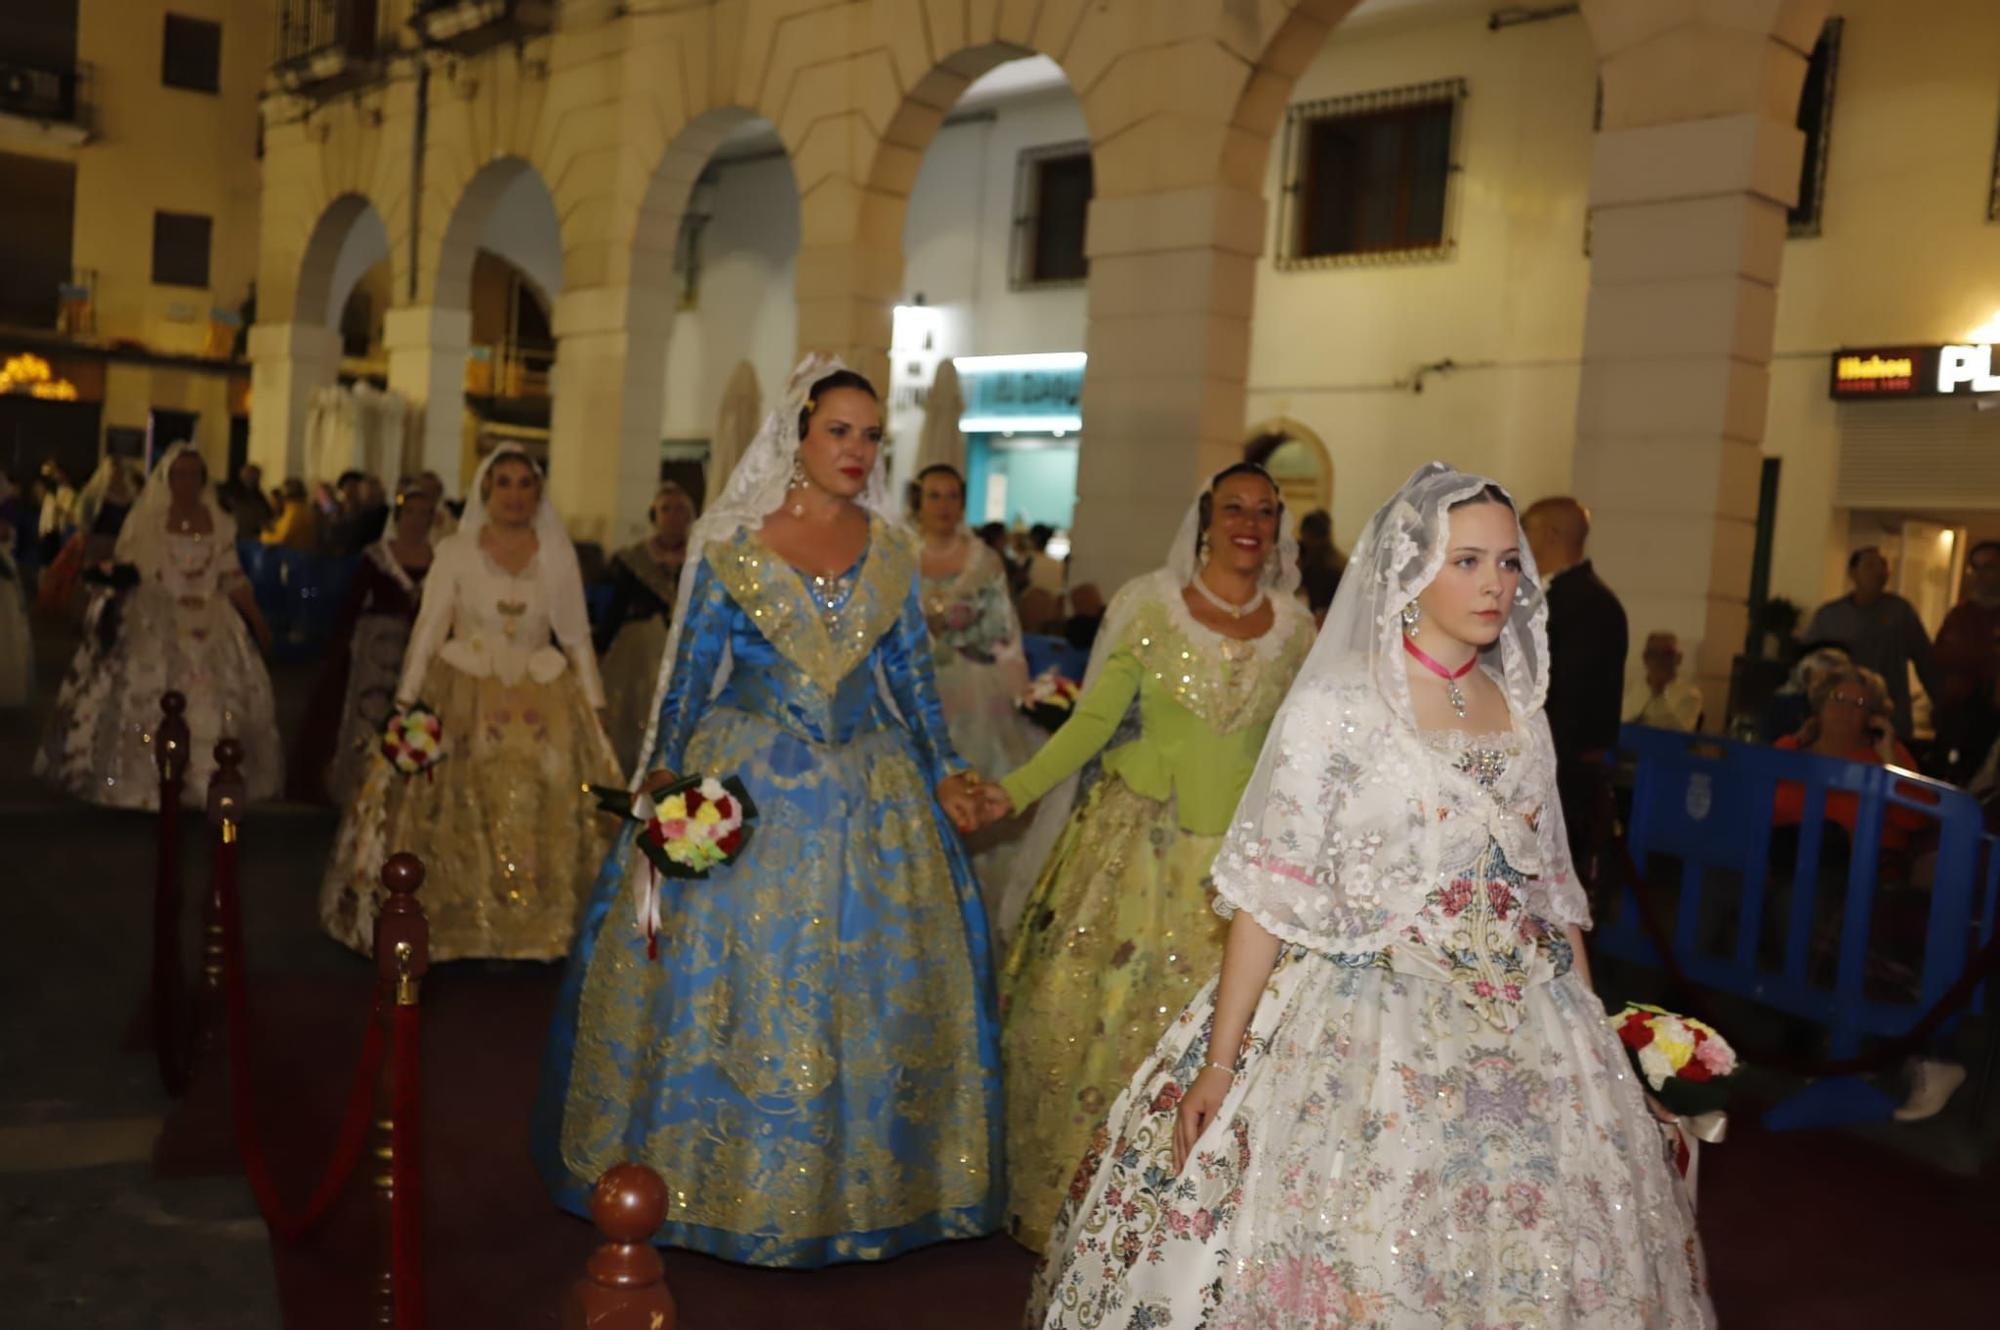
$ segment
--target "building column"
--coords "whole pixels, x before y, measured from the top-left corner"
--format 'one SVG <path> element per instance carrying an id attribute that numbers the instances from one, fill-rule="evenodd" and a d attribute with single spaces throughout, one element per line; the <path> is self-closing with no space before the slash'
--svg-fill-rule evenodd
<path id="1" fill-rule="evenodd" d="M 1590 192 L 1592 255 L 1573 474 L 1575 492 L 1593 512 L 1590 554 L 1625 606 L 1634 648 L 1652 630 L 1679 633 L 1715 726 L 1723 723 L 1732 661 L 1745 637 L 1777 290 L 1789 207 L 1796 191 L 1804 139 L 1794 121 L 1807 60 L 1823 19 L 1826 0 L 1763 3 L 1719 18 L 1695 0 L 1585 0 L 1584 13 L 1598 50 L 1604 93 L 1604 124 L 1595 139 Z M 1710 71 L 1689 85 L 1681 70 Z"/>
<path id="2" fill-rule="evenodd" d="M 1088 315 L 1072 585 L 1092 581 L 1108 594 L 1132 577 L 1158 566 L 1202 480 L 1242 456 L 1250 330 L 1256 260 L 1261 248 L 1265 209 L 1259 194 L 1220 182 L 1094 200 L 1090 209 Z"/>
<path id="3" fill-rule="evenodd" d="M 558 348 L 552 379 L 551 496 L 575 540 L 595 540 L 609 547 L 637 537 L 645 529 L 647 512 L 659 482 L 667 332 L 672 313 L 669 301 L 631 300 L 624 287 L 600 287 L 565 292 L 555 300 L 552 325 Z"/>
<path id="4" fill-rule="evenodd" d="M 411 402 L 418 436 L 416 452 L 421 469 L 433 471 L 446 479 L 448 489 L 456 493 L 462 476 L 465 421 L 465 378 L 472 320 L 469 310 L 434 306 L 408 306 L 387 311 L 383 338 L 389 361 L 388 386 Z"/>
<path id="5" fill-rule="evenodd" d="M 258 323 L 249 330 L 248 349 L 252 364 L 250 461 L 256 463 L 272 483 L 285 478 L 314 479 L 303 476 L 307 422 L 314 392 L 337 382 L 341 343 L 337 330 L 319 325 Z"/>
<path id="6" fill-rule="evenodd" d="M 838 355 L 848 366 L 865 375 L 886 395 L 889 383 L 889 355 L 893 332 L 894 308 L 899 299 L 904 268 L 900 234 L 876 234 L 860 240 L 803 245 L 795 266 L 798 341 L 801 355 L 814 351 Z M 783 390 L 783 385 L 773 385 L 773 401 Z"/>

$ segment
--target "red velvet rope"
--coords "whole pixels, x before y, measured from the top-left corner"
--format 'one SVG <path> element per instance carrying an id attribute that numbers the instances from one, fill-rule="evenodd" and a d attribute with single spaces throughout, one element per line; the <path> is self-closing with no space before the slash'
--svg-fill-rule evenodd
<path id="1" fill-rule="evenodd" d="M 267 1226 L 277 1240 L 296 1241 L 322 1218 L 350 1179 L 365 1147 L 374 1089 L 385 1049 L 378 992 L 368 1020 L 363 1048 L 331 1161 L 302 1211 L 287 1212 L 279 1195 L 255 1121 L 255 1102 L 249 1032 L 250 1020 L 235 869 L 236 845 L 218 836 L 216 871 L 220 898 L 232 1108 L 238 1147 L 246 1175 Z"/>
<path id="2" fill-rule="evenodd" d="M 179 824 L 182 780 L 163 776 L 161 783 L 157 850 L 151 986 L 152 1032 L 161 1082 L 168 1095 L 178 1096 L 185 1091 L 189 1068 L 186 1050 L 182 1047 L 179 1014 L 185 995 L 181 926 L 182 913 L 179 868 Z"/>
<path id="3" fill-rule="evenodd" d="M 421 1330 L 424 1321 L 420 1109 L 420 1007 L 412 1003 L 396 1005 L 393 1018 L 392 1103 L 392 1168 L 391 1265 L 395 1330 Z"/>

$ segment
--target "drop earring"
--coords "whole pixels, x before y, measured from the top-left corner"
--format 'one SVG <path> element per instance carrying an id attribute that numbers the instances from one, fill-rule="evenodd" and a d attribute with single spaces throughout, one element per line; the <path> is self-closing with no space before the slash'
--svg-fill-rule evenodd
<path id="1" fill-rule="evenodd" d="M 791 515 L 796 518 L 804 516 L 805 508 L 803 501 L 803 492 L 809 482 L 801 459 L 795 454 L 789 487 L 796 495 L 790 507 Z"/>
<path id="2" fill-rule="evenodd" d="M 1403 629 L 1406 636 L 1414 634 L 1420 621 L 1420 611 L 1417 603 L 1413 600 L 1403 607 L 1401 614 Z"/>

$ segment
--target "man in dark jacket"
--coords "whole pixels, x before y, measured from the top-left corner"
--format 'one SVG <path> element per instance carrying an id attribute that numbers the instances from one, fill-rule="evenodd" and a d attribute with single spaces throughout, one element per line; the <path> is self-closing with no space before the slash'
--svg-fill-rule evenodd
<path id="1" fill-rule="evenodd" d="M 1541 576 L 1548 606 L 1549 684 L 1545 706 L 1558 762 L 1558 785 L 1575 865 L 1586 883 L 1596 883 L 1613 818 L 1610 774 L 1617 746 L 1628 643 L 1627 617 L 1615 594 L 1597 576 L 1585 553 L 1590 519 L 1582 504 L 1570 496 L 1557 496 L 1536 501 L 1524 514 L 1521 523 Z"/>

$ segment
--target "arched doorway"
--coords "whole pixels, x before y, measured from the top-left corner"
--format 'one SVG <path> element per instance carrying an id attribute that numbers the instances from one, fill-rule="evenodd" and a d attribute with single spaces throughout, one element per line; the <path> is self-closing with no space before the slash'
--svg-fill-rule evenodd
<path id="1" fill-rule="evenodd" d="M 399 329 L 391 359 L 392 379 L 423 405 L 422 448 L 424 466 L 463 485 L 482 455 L 502 442 L 520 443 L 547 465 L 557 376 L 552 304 L 562 291 L 564 269 L 561 227 L 550 190 L 534 167 L 518 157 L 489 161 L 467 184 L 447 226 L 436 276 L 434 309 L 409 311 L 419 326 Z"/>
<path id="2" fill-rule="evenodd" d="M 660 172 L 660 190 L 683 189 L 679 209 L 652 224 L 666 233 L 651 240 L 673 256 L 660 293 L 672 317 L 664 355 L 664 395 L 660 414 L 658 478 L 673 478 L 702 503 L 725 478 L 708 466 L 726 390 L 738 366 L 749 364 L 758 383 L 780 392 L 797 360 L 798 320 L 795 274 L 801 239 L 800 196 L 792 161 L 771 120 L 728 107 L 701 117 L 677 140 Z"/>
<path id="3" fill-rule="evenodd" d="M 936 408 L 957 415 L 930 428 L 961 430 L 957 461 L 967 477 L 967 520 L 1051 526 L 1065 549 L 1075 513 L 1078 469 L 1086 436 L 1081 408 L 1087 304 L 1086 218 L 1094 191 L 1094 157 L 1083 109 L 1062 67 L 1050 57 L 991 43 L 956 56 L 937 71 L 939 101 L 903 211 L 903 289 L 896 305 L 887 386 L 893 479 L 911 476 L 927 415 Z M 957 402 L 932 402 L 929 391 L 946 359 L 956 364 Z"/>
<path id="4" fill-rule="evenodd" d="M 1278 482 L 1288 512 L 1296 519 L 1317 508 L 1331 511 L 1334 491 L 1334 468 L 1330 453 L 1316 432 L 1288 417 L 1272 417 L 1250 428 L 1244 447 L 1244 458 L 1264 466 Z"/>

